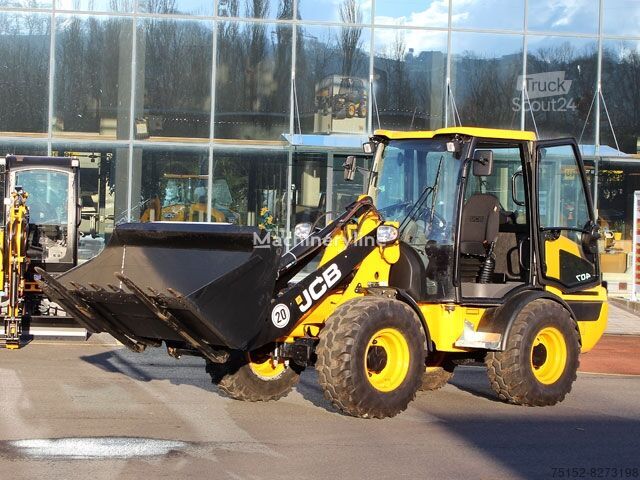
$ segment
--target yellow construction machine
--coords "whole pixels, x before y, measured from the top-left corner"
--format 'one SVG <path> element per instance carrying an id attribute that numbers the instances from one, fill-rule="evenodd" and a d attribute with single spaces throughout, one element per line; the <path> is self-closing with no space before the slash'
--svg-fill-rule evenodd
<path id="1" fill-rule="evenodd" d="M 425 132 L 377 131 L 363 149 L 374 157 L 368 176 L 368 190 L 327 226 L 297 224 L 295 236 L 306 239 L 285 252 L 281 241 L 256 228 L 216 224 L 143 223 L 119 225 L 103 254 L 56 278 L 39 269 L 44 291 L 91 331 L 108 331 L 135 352 L 164 343 L 171 356 L 197 355 L 206 359 L 208 373 L 223 392 L 236 399 L 253 401 L 278 399 L 291 391 L 304 367 L 314 366 L 326 398 L 341 412 L 354 416 L 384 418 L 403 412 L 419 390 L 442 387 L 460 364 L 483 361 L 496 396 L 511 403 L 534 406 L 552 405 L 564 399 L 576 378 L 580 354 L 591 350 L 604 332 L 607 319 L 607 295 L 601 279 L 597 246 L 598 234 L 588 181 L 575 139 L 537 140 L 532 132 L 457 127 Z M 360 169 L 352 156 L 345 164 L 345 180 L 353 179 Z M 319 266 L 301 279 L 301 270 L 320 254 Z"/>
<path id="2" fill-rule="evenodd" d="M 39 277 L 33 270 L 37 267 L 52 273 L 64 272 L 77 264 L 77 229 L 80 218 L 78 199 L 78 175 L 79 163 L 77 159 L 65 157 L 44 157 L 8 155 L 0 160 L 0 166 L 4 189 L 4 221 L 0 236 L 1 248 L 0 276 L 2 283 L 0 294 L 0 314 L 3 328 L 0 332 L 0 346 L 12 349 L 19 348 L 36 334 L 51 336 L 50 329 L 61 326 L 58 335 L 64 335 L 64 328 L 71 328 L 76 324 L 60 307 L 53 304 L 45 297 L 37 283 Z"/>

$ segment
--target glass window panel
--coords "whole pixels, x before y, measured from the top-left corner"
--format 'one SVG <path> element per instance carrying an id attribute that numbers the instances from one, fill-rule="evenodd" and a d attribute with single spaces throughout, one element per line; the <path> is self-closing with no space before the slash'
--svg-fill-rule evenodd
<path id="1" fill-rule="evenodd" d="M 589 112 L 594 96 L 597 72 L 597 40 L 561 37 L 529 37 L 528 42 L 527 77 L 527 90 L 531 103 L 530 108 L 526 103 L 525 112 L 526 129 L 534 130 L 530 109 L 533 113 L 541 138 L 554 138 L 572 135 L 584 144 L 594 144 L 594 111 Z"/>
<path id="2" fill-rule="evenodd" d="M 640 190 L 640 166 L 636 160 L 627 160 L 611 158 L 602 158 L 599 163 L 598 182 L 599 192 L 597 210 L 599 216 L 598 221 L 604 232 L 603 247 L 603 255 L 608 258 L 601 257 L 601 265 L 604 273 L 628 273 L 628 282 L 632 283 L 633 271 L 632 267 L 627 269 L 627 261 L 632 262 L 633 243 L 634 197 L 634 192 Z M 619 275 L 616 281 L 620 280 Z"/>
<path id="3" fill-rule="evenodd" d="M 226 22 L 218 24 L 215 122 L 214 136 L 218 138 L 257 139 L 281 139 L 281 135 L 290 130 L 290 100 L 291 80 L 292 28 L 288 25 L 273 25 L 261 23 Z"/>
<path id="4" fill-rule="evenodd" d="M 444 126 L 444 107 L 446 68 L 447 33 L 419 30 L 375 29 L 374 88 L 376 111 L 373 116 L 373 128 L 421 130 L 429 130 Z"/>
<path id="5" fill-rule="evenodd" d="M 618 35 L 624 35 L 639 36 L 640 32 L 638 26 L 640 23 L 640 3 L 636 0 L 605 0 L 603 5 L 604 9 L 603 16 L 603 29 L 605 34 Z"/>
<path id="6" fill-rule="evenodd" d="M 291 188 L 292 196 L 292 226 L 301 223 L 317 223 L 321 226 L 325 226 L 327 218 L 322 216 L 327 212 L 327 187 L 328 181 L 327 154 L 312 152 L 296 152 L 292 159 L 292 184 Z M 295 244 L 301 239 L 294 239 Z"/>
<path id="7" fill-rule="evenodd" d="M 240 225 L 259 226 L 268 230 L 273 234 L 283 237 L 285 233 L 287 204 L 287 153 L 283 151 L 245 150 L 213 150 L 213 171 L 211 200 L 212 204 L 212 217 L 219 221 L 225 221 Z"/>
<path id="8" fill-rule="evenodd" d="M 0 132 L 47 132 L 50 32 L 50 18 L 49 14 L 29 13 L 0 13 L 0 71 L 4 72 L 0 81 Z"/>
<path id="9" fill-rule="evenodd" d="M 371 0 L 298 0 L 298 18 L 302 20 L 310 20 L 349 23 L 371 23 Z"/>
<path id="10" fill-rule="evenodd" d="M 47 155 L 47 143 L 18 142 L 14 141 L 0 140 L 0 157 L 4 157 L 9 154 L 22 155 Z"/>
<path id="11" fill-rule="evenodd" d="M 207 220 L 208 162 L 208 149 L 161 148 L 150 147 L 141 149 L 134 149 L 133 168 L 133 184 L 132 193 L 134 201 L 132 217 L 144 222 L 149 221 L 203 222 Z"/>
<path id="12" fill-rule="evenodd" d="M 53 0 L 0 0 L 0 7 L 21 8 L 37 8 L 48 9 L 52 8 Z"/>
<path id="13" fill-rule="evenodd" d="M 522 74 L 523 52 L 522 54 L 523 38 L 518 35 L 503 35 L 472 33 L 452 33 L 452 49 L 451 72 L 452 92 L 462 125 L 520 129 L 520 114 L 513 102 L 521 97 L 517 88 L 518 77 Z M 450 105 L 449 110 L 449 125 L 454 123 L 454 114 Z"/>
<path id="14" fill-rule="evenodd" d="M 98 254 L 104 247 L 108 241 L 116 224 L 126 221 L 127 217 L 128 163 L 128 147 L 113 148 L 102 145 L 72 144 L 53 144 L 52 149 L 53 155 L 78 157 L 80 164 L 80 188 L 81 220 L 79 228 L 80 233 L 78 251 L 79 262 L 83 262 Z"/>
<path id="15" fill-rule="evenodd" d="M 104 12 L 120 12 L 124 13 L 133 12 L 135 3 L 135 0 L 56 0 L 56 9 L 61 10 L 91 11 Z"/>
<path id="16" fill-rule="evenodd" d="M 599 0 L 574 0 L 569 2 L 550 0 L 528 0 L 528 7 L 527 24 L 528 30 L 565 32 L 588 33 L 598 33 Z"/>
<path id="17" fill-rule="evenodd" d="M 182 137 L 209 138 L 211 98 L 212 22 L 202 21 L 158 19 L 139 20 L 138 33 L 135 136 L 139 139 L 154 137 Z"/>
<path id="18" fill-rule="evenodd" d="M 300 28 L 297 43 L 298 50 L 296 72 L 296 96 L 299 118 L 294 119 L 296 132 L 301 128 L 303 133 L 354 133 L 365 134 L 367 130 L 367 117 L 369 86 L 369 57 L 370 33 L 369 29 L 358 27 L 310 27 Z"/>
<path id="19" fill-rule="evenodd" d="M 218 0 L 218 15 L 224 17 L 244 17 L 274 19 L 291 19 L 293 16 L 293 0 L 263 0 L 251 2 L 246 2 L 239 0 Z"/>
<path id="20" fill-rule="evenodd" d="M 406 0 L 399 2 L 395 0 L 376 0 L 375 7 L 374 23 L 388 25 L 403 25 L 425 27 L 448 27 L 448 1 L 436 0 Z"/>
<path id="21" fill-rule="evenodd" d="M 132 33 L 132 20 L 120 17 L 101 17 L 69 16 L 61 15 L 56 19 L 56 61 L 54 95 L 53 132 L 61 134 L 71 132 L 92 133 L 100 137 L 129 139 L 129 128 Z"/>
<path id="22" fill-rule="evenodd" d="M 198 15 L 196 16 L 209 16 L 213 15 L 213 0 L 138 0 L 138 10 L 144 13 L 167 14 Z"/>
<path id="23" fill-rule="evenodd" d="M 640 43 L 633 41 L 608 40 L 603 42 L 602 91 L 620 149 L 626 153 L 640 153 L 640 91 L 638 87 L 638 80 L 640 76 Z M 602 108 L 601 119 L 601 144 L 615 148 L 615 141 L 604 110 Z"/>
<path id="24" fill-rule="evenodd" d="M 463 0 L 453 0 L 452 7 L 452 26 L 457 27 L 487 29 L 500 29 L 523 30 L 524 24 L 524 0 L 483 0 L 482 2 Z"/>

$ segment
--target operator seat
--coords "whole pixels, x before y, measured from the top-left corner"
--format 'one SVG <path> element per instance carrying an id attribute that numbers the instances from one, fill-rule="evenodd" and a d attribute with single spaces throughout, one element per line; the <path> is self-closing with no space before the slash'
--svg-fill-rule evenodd
<path id="1" fill-rule="evenodd" d="M 494 195 L 478 193 L 471 196 L 466 202 L 463 207 L 462 217 L 460 251 L 464 255 L 482 258 L 486 257 L 489 247 L 496 239 L 498 234 L 500 222 L 500 204 L 498 199 Z"/>

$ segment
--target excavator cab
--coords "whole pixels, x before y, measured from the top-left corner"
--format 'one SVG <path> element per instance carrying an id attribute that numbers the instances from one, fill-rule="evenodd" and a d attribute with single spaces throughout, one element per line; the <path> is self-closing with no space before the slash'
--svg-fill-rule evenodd
<path id="1" fill-rule="evenodd" d="M 35 269 L 40 268 L 47 272 L 57 274 L 67 271 L 77 264 L 78 228 L 81 218 L 78 191 L 79 159 L 67 157 L 45 157 L 8 155 L 1 160 L 4 194 L 2 241 L 2 303 L 3 331 L 0 335 L 0 344 L 12 348 L 17 348 L 23 344 L 23 333 L 28 332 L 29 337 L 44 332 L 48 335 L 63 335 L 70 331 L 78 330 L 75 322 L 58 307 L 52 309 L 49 300 L 45 298 L 37 282 L 40 278 Z M 54 323 L 65 327 L 56 334 L 50 329 Z"/>

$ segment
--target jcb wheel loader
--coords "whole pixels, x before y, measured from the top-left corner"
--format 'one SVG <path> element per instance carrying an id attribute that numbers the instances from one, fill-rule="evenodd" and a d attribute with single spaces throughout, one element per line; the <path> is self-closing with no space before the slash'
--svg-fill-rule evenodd
<path id="1" fill-rule="evenodd" d="M 425 132 L 377 131 L 363 148 L 375 157 L 368 175 L 368 191 L 325 228 L 298 224 L 295 236 L 307 239 L 283 254 L 281 242 L 258 229 L 233 225 L 152 223 L 119 225 L 105 251 L 87 263 L 55 278 L 42 271 L 41 288 L 91 331 L 107 331 L 135 352 L 164 343 L 172 356 L 197 355 L 204 357 L 213 380 L 230 397 L 252 401 L 277 399 L 290 392 L 305 367 L 314 365 L 326 397 L 341 412 L 360 417 L 388 418 L 404 410 L 420 389 L 439 388 L 450 378 L 456 365 L 484 360 L 493 389 L 504 401 L 524 405 L 552 405 L 564 399 L 576 377 L 580 352 L 588 352 L 601 337 L 607 322 L 607 297 L 600 278 L 597 247 L 598 234 L 585 169 L 575 140 L 537 141 L 532 132 L 469 128 L 449 128 Z M 298 282 L 291 280 L 318 254 L 322 255 L 318 268 Z M 352 157 L 345 165 L 345 179 L 352 179 L 358 170 Z"/>

